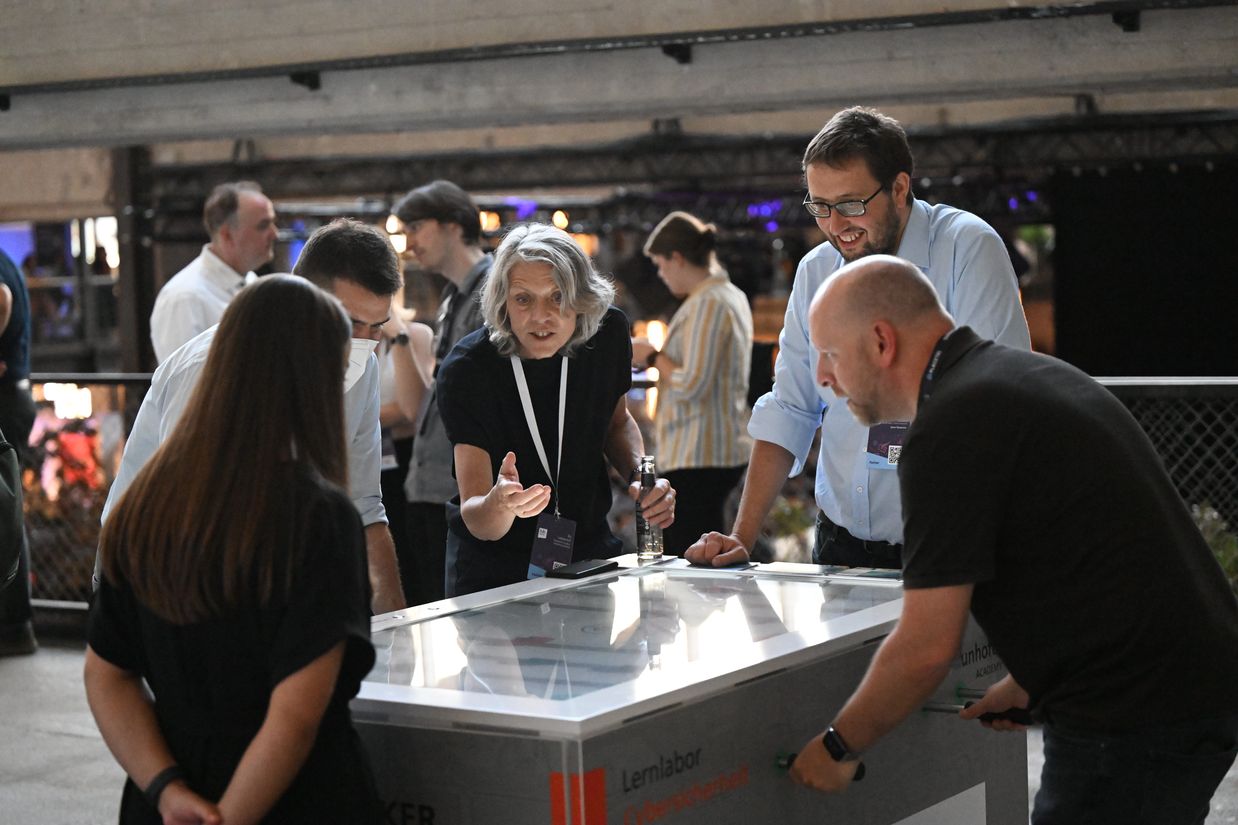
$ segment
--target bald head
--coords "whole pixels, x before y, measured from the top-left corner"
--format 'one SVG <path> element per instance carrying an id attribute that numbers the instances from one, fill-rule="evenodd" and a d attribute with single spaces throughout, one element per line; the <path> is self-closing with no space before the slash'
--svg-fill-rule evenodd
<path id="1" fill-rule="evenodd" d="M 888 255 L 871 255 L 843 267 L 822 285 L 813 301 L 811 313 L 822 311 L 849 322 L 867 325 L 874 321 L 883 320 L 900 329 L 911 327 L 928 321 L 949 320 L 930 281 L 917 267 L 902 259 Z"/>
<path id="2" fill-rule="evenodd" d="M 818 289 L 809 311 L 810 338 L 818 354 L 817 381 L 843 397 L 861 422 L 870 425 L 880 421 L 909 420 L 914 414 L 919 381 L 935 343 L 955 325 L 944 309 L 931 282 L 912 264 L 890 255 L 870 255 L 841 268 Z"/>

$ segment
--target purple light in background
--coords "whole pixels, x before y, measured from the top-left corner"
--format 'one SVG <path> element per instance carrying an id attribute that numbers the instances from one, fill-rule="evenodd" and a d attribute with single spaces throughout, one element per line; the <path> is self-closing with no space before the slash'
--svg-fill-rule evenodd
<path id="1" fill-rule="evenodd" d="M 750 218 L 766 217 L 767 218 L 775 216 L 782 209 L 782 202 L 779 198 L 774 200 L 749 204 L 747 208 L 747 213 Z"/>
<path id="2" fill-rule="evenodd" d="M 779 228 L 779 224 L 775 221 L 771 220 L 765 224 L 765 228 L 767 232 L 773 233 L 777 232 Z"/>
<path id="3" fill-rule="evenodd" d="M 1033 190 L 1028 190 L 1025 194 L 1026 199 L 1030 202 L 1036 202 L 1038 199 L 1038 195 L 1037 191 Z"/>
<path id="4" fill-rule="evenodd" d="M 1008 203 L 1009 208 L 1013 211 L 1018 209 L 1019 203 L 1018 198 L 1013 196 L 1009 198 Z"/>
<path id="5" fill-rule="evenodd" d="M 521 221 L 526 220 L 532 216 L 537 210 L 537 203 L 534 201 L 511 197 L 504 199 L 505 204 L 514 207 L 516 211 L 516 220 Z"/>

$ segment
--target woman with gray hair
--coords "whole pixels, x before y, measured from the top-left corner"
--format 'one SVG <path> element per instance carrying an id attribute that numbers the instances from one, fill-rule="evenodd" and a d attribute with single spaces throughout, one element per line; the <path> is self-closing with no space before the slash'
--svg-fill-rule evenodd
<path id="1" fill-rule="evenodd" d="M 513 228 L 500 245 L 481 297 L 485 326 L 461 340 L 444 361 L 438 376 L 438 405 L 453 449 L 459 495 L 448 503 L 447 596 L 461 595 L 534 577 L 556 565 L 586 558 L 604 558 L 621 553 L 622 543 L 610 532 L 606 518 L 612 502 L 605 460 L 630 482 L 629 495 L 638 499 L 637 471 L 644 446 L 638 427 L 626 407 L 625 396 L 631 385 L 631 344 L 626 316 L 611 305 L 615 291 L 572 237 L 551 225 L 531 224 Z M 665 479 L 639 501 L 646 520 L 665 528 L 673 521 L 675 493 Z"/>

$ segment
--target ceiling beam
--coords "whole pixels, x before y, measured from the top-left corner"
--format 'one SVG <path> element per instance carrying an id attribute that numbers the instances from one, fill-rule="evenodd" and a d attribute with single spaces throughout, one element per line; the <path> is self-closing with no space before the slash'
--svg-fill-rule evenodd
<path id="1" fill-rule="evenodd" d="M 1144 11 L 1138 33 L 1125 32 L 1104 15 L 1062 16 L 876 31 L 850 31 L 839 35 L 709 43 L 694 46 L 691 63 L 679 64 L 653 48 L 566 52 L 422 65 L 320 72 L 317 90 L 276 77 L 14 95 L 9 112 L 0 112 L 0 148 L 135 144 L 203 138 L 453 129 L 697 116 L 844 106 L 857 102 L 881 105 L 1147 92 L 1163 94 L 1238 87 L 1232 55 L 1238 54 L 1238 6 Z"/>
<path id="2" fill-rule="evenodd" d="M 151 172 L 161 211 L 197 211 L 209 188 L 225 180 L 252 177 L 274 198 L 288 199 L 370 196 L 389 200 L 432 179 L 445 178 L 475 192 L 575 187 L 644 187 L 667 191 L 799 191 L 801 157 L 810 135 L 712 137 L 668 133 L 588 147 L 448 153 L 378 157 L 266 160 L 154 166 Z M 984 129 L 911 129 L 909 137 L 916 162 L 915 179 L 931 178 L 946 184 L 957 179 L 1039 180 L 1056 170 L 1115 168 L 1140 163 L 1230 163 L 1238 154 L 1238 114 L 1187 113 L 1173 116 L 1070 117 Z"/>

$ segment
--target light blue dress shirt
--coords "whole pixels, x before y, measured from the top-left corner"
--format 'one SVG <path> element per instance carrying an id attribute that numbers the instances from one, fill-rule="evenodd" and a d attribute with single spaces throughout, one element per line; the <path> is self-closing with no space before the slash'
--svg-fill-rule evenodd
<path id="1" fill-rule="evenodd" d="M 895 468 L 871 467 L 867 455 L 868 429 L 857 421 L 845 403 L 836 403 L 833 391 L 817 385 L 815 378 L 818 355 L 809 341 L 808 310 L 818 287 L 846 262 L 828 242 L 806 254 L 799 265 L 780 337 L 773 390 L 757 400 L 747 431 L 755 439 L 779 445 L 795 456 L 792 477 L 803 469 L 816 429 L 822 428 L 815 484 L 815 500 L 826 517 L 860 539 L 902 543 L 901 503 Z M 896 255 L 916 265 L 931 281 L 957 325 L 967 325 L 983 337 L 1028 351 L 1030 339 L 1011 262 L 1003 241 L 991 227 L 976 216 L 951 207 L 915 200 Z"/>
<path id="2" fill-rule="evenodd" d="M 172 430 L 182 413 L 205 363 L 217 326 L 212 326 L 177 349 L 154 373 L 150 389 L 144 399 L 127 442 L 119 470 L 110 490 L 101 516 L 104 521 L 137 474 Z M 379 420 L 379 368 L 375 357 L 372 353 L 362 378 L 345 393 L 344 401 L 351 495 L 364 525 L 387 522 L 380 487 L 381 443 Z"/>

